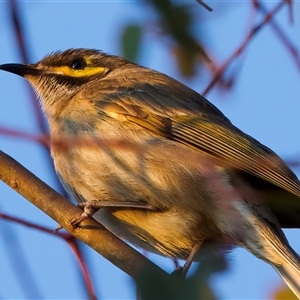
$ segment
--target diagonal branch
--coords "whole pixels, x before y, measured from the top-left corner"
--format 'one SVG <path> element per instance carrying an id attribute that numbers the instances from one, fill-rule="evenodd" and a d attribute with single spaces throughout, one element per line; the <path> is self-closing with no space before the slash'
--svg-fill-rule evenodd
<path id="1" fill-rule="evenodd" d="M 71 220 L 80 216 L 83 211 L 64 198 L 16 161 L 0 150 L 0 179 L 60 224 L 72 235 L 88 245 L 115 265 L 133 278 L 139 284 L 141 291 L 145 290 L 148 298 L 162 299 L 171 298 L 164 293 L 172 293 L 176 292 L 174 287 L 170 288 L 172 284 L 170 280 L 170 276 L 138 252 L 133 249 L 91 218 L 83 221 L 82 228 L 73 228 L 71 224 Z"/>

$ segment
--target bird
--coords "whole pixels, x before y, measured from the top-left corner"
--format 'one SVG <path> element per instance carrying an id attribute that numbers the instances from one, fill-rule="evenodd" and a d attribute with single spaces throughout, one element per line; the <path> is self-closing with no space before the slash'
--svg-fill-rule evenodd
<path id="1" fill-rule="evenodd" d="M 222 250 L 240 246 L 272 266 L 279 274 L 296 296 L 300 299 L 300 260 L 298 254 L 293 250 L 281 228 L 300 228 L 300 182 L 293 172 L 278 155 L 252 137 L 240 130 L 215 106 L 197 92 L 167 75 L 131 62 L 121 57 L 110 55 L 98 50 L 80 48 L 54 52 L 34 64 L 1 64 L 0 69 L 19 75 L 28 80 L 39 97 L 42 109 L 48 121 L 51 141 L 51 153 L 57 174 L 65 188 L 78 203 L 83 210 L 82 216 L 74 222 L 74 227 L 86 218 L 92 216 L 117 236 L 140 248 L 168 257 L 186 260 L 183 270 L 185 275 L 193 261 L 198 261 L 202 250 L 209 245 Z"/>

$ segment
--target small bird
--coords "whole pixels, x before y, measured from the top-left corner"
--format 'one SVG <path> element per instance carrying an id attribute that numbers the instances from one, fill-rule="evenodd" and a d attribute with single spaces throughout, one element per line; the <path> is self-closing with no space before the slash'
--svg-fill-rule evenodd
<path id="1" fill-rule="evenodd" d="M 164 256 L 187 260 L 183 272 L 187 272 L 191 262 L 199 260 L 199 250 L 211 245 L 225 250 L 239 245 L 274 267 L 300 300 L 300 262 L 298 254 L 291 248 L 281 228 L 300 228 L 300 182 L 286 164 L 271 150 L 237 128 L 213 105 L 198 93 L 166 75 L 130 62 L 122 58 L 91 49 L 70 49 L 63 52 L 54 52 L 33 65 L 11 64 L 0 65 L 0 69 L 25 77 L 40 97 L 42 108 L 49 122 L 51 141 L 51 152 L 57 173 L 67 191 L 71 194 L 85 211 L 75 224 L 91 215 L 118 236 L 137 246 Z"/>

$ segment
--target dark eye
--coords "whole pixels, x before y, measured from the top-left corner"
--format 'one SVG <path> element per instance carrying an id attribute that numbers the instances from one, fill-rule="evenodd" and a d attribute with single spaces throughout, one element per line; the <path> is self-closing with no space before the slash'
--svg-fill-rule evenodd
<path id="1" fill-rule="evenodd" d="M 86 60 L 80 59 L 75 59 L 77 60 L 73 60 L 70 64 L 70 67 L 75 70 L 80 70 L 84 69 L 87 65 L 88 64 L 84 61 Z"/>

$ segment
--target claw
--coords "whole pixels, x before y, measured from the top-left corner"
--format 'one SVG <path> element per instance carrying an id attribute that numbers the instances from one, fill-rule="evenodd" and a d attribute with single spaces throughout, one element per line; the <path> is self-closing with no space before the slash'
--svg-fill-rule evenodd
<path id="1" fill-rule="evenodd" d="M 83 212 L 81 216 L 78 218 L 72 221 L 71 224 L 73 227 L 74 228 L 79 227 L 79 224 L 84 220 L 92 216 L 90 215 L 89 215 L 84 212 Z"/>
<path id="2" fill-rule="evenodd" d="M 84 211 L 80 217 L 72 221 L 71 224 L 74 228 L 78 227 L 81 222 L 86 219 L 93 216 L 94 213 L 101 208 L 103 207 L 101 206 L 100 208 L 98 204 L 97 201 L 94 200 L 81 203 L 80 203 L 76 206 L 80 208 Z"/>
<path id="3" fill-rule="evenodd" d="M 61 230 L 64 228 L 62 227 L 59 223 L 54 231 L 54 234 L 56 234 Z"/>
<path id="4" fill-rule="evenodd" d="M 83 202 L 76 205 L 84 211 L 80 217 L 72 221 L 71 224 L 74 228 L 78 227 L 79 223 L 88 218 L 93 216 L 95 212 L 105 207 L 129 208 L 135 208 L 149 210 L 153 210 L 153 207 L 145 203 L 135 203 L 123 201 L 123 202 L 116 201 L 98 200 L 88 200 L 90 201 Z"/>

